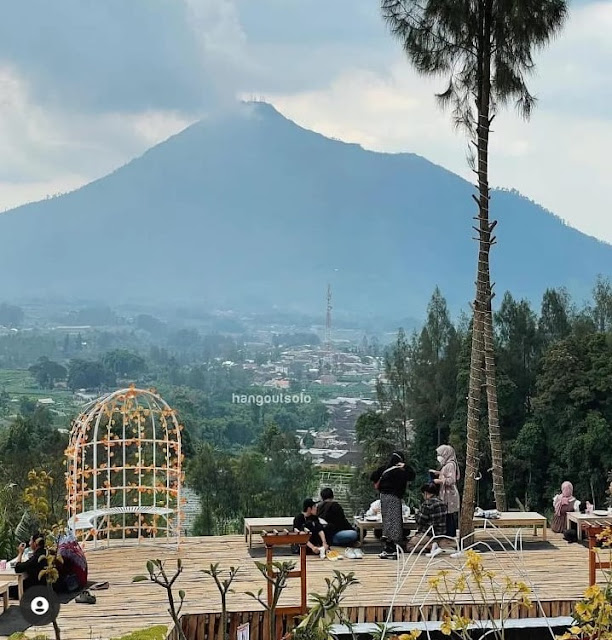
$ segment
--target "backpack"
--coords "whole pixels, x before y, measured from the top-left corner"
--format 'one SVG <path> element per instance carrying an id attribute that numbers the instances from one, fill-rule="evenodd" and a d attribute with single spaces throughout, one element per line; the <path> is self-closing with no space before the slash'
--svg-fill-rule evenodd
<path id="1" fill-rule="evenodd" d="M 564 531 L 563 536 L 564 540 L 569 543 L 574 543 L 578 541 L 577 532 L 573 529 L 569 529 Z"/>

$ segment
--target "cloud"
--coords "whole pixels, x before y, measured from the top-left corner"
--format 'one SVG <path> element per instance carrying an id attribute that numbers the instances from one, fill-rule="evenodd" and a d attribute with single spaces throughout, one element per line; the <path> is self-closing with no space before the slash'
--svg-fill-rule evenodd
<path id="1" fill-rule="evenodd" d="M 0 28 L 0 185 L 0 210 L 78 187 L 109 172 L 208 113 L 233 106 L 241 73 L 250 67 L 239 17 L 231 0 L 104 0 L 63 0 L 59 4 L 43 0 L 23 0 L 6 6 Z"/>
<path id="2" fill-rule="evenodd" d="M 209 107 L 217 101 L 220 88 L 224 95 L 234 79 L 226 67 L 219 83 L 218 65 L 227 59 L 236 43 L 239 22 L 230 1 L 196 0 L 63 0 L 59 2 L 44 0 L 21 0 L 4 7 L 0 30 L 0 61 L 11 65 L 30 84 L 36 103 L 52 107 L 62 106 L 81 111 L 138 111 L 150 109 L 194 111 Z"/>
<path id="3" fill-rule="evenodd" d="M 43 108 L 36 103 L 30 87 L 14 69 L 0 66 L 0 141 L 0 210 L 76 188 L 106 173 L 192 123 L 194 119 L 175 111 L 147 110 L 139 112 L 110 112 L 99 114 L 69 112 L 56 108 Z"/>
<path id="4" fill-rule="evenodd" d="M 112 170 L 216 108 L 229 109 L 236 95 L 267 97 L 284 113 L 298 122 L 332 137 L 358 142 L 373 150 L 415 152 L 472 180 L 466 161 L 466 139 L 453 131 L 449 115 L 439 110 L 433 96 L 445 83 L 416 76 L 380 17 L 379 3 L 362 0 L 200 0 L 19 0 L 4 7 L 0 36 L 0 208 L 79 186 Z M 492 140 L 491 174 L 494 185 L 515 187 L 588 232 L 612 240 L 612 222 L 608 222 L 607 153 L 612 143 L 610 104 L 612 97 L 612 3 L 578 1 L 564 33 L 537 57 L 537 70 L 530 82 L 540 101 L 529 125 L 506 111 L 495 122 Z"/>

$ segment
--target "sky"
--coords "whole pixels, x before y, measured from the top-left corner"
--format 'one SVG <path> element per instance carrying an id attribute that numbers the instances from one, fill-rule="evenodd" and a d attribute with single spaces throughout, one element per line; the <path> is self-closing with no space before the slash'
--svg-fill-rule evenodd
<path id="1" fill-rule="evenodd" d="M 302 126 L 376 151 L 416 153 L 472 180 L 466 160 L 467 139 L 454 130 L 450 116 L 437 106 L 434 94 L 444 88 L 444 79 L 426 79 L 415 74 L 381 18 L 377 0 L 93 0 L 23 0 L 5 4 L 0 25 L 0 211 L 71 190 L 104 175 L 197 120 L 215 112 L 234 109 L 239 99 L 264 99 Z M 608 161 L 612 140 L 612 2 L 573 1 L 563 33 L 536 57 L 536 69 L 528 84 L 539 100 L 529 123 L 521 120 L 513 109 L 498 114 L 492 127 L 490 168 L 492 186 L 514 188 L 588 234 L 612 243 L 612 218 Z"/>

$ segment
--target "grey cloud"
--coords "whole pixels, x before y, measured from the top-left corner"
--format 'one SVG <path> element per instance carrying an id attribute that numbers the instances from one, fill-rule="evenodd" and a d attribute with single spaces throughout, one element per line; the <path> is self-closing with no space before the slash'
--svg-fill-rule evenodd
<path id="1" fill-rule="evenodd" d="M 212 98 L 215 90 L 198 35 L 189 22 L 192 18 L 188 6 L 181 0 L 63 0 L 56 2 L 45 0 L 20 0 L 3 6 L 3 18 L 0 24 L 0 60 L 14 67 L 27 81 L 40 104 L 64 104 L 80 111 L 93 110 L 107 111 L 120 110 L 135 111 L 149 108 L 164 109 L 198 109 Z"/>
<path id="2" fill-rule="evenodd" d="M 385 35 L 385 27 L 380 16 L 379 2 L 370 0 L 236 0 L 242 23 L 251 40 L 255 42 L 271 42 L 288 45 L 296 43 L 306 43 L 320 45 L 327 43 L 350 43 L 370 46 Z"/>

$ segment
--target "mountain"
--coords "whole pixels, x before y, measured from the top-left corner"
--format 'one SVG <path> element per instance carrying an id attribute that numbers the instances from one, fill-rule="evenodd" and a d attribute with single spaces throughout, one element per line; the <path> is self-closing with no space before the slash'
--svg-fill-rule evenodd
<path id="1" fill-rule="evenodd" d="M 374 316 L 421 316 L 435 285 L 439 285 L 453 309 L 465 308 L 473 296 L 477 249 L 471 228 L 475 211 L 470 183 L 416 155 L 376 153 L 305 130 L 282 116 L 268 104 L 248 104 L 226 115 L 196 123 L 113 173 L 71 193 L 17 208 L 0 216 L 0 236 L 4 241 L 0 259 L 0 299 L 32 297 L 103 300 L 109 304 L 138 301 L 256 310 L 275 309 L 324 314 L 327 283 L 332 282 L 335 312 Z M 565 225 L 560 219 L 514 192 L 493 191 L 491 204 L 498 240 L 492 254 L 492 276 L 500 294 L 505 290 L 537 302 L 546 287 L 564 285 L 577 296 L 586 296 L 598 273 L 607 273 L 612 262 L 612 247 Z"/>

